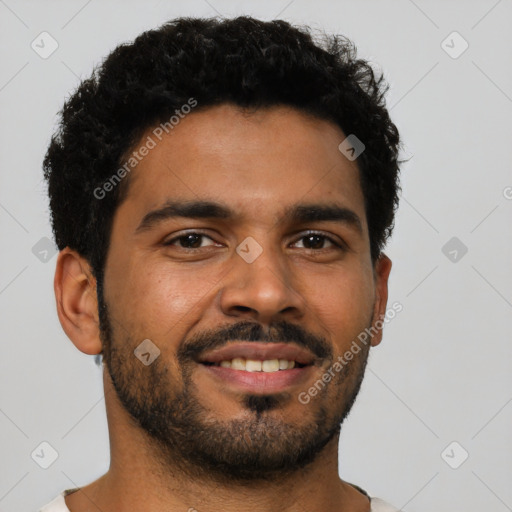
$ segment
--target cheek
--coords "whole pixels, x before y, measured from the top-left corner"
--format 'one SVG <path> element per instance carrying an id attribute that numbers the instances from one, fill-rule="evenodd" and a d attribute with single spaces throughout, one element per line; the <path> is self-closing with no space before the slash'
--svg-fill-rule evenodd
<path id="1" fill-rule="evenodd" d="M 326 332 L 326 336 L 333 341 L 340 351 L 351 343 L 370 323 L 373 311 L 374 293 L 373 279 L 368 277 L 368 273 L 351 273 L 346 275 L 340 274 L 337 279 L 331 275 L 329 279 L 324 281 L 324 286 L 311 291 L 308 302 L 311 310 L 317 316 L 313 320 L 318 326 L 321 332 Z"/>
<path id="2" fill-rule="evenodd" d="M 125 272 L 118 272 L 116 292 L 112 297 L 120 314 L 135 327 L 155 336 L 177 327 L 179 322 L 186 319 L 196 308 L 201 307 L 202 301 L 207 300 L 209 290 L 213 288 L 215 281 L 212 277 L 212 272 L 207 270 L 193 267 L 177 269 L 164 262 L 153 262 L 147 259 L 130 265 Z"/>

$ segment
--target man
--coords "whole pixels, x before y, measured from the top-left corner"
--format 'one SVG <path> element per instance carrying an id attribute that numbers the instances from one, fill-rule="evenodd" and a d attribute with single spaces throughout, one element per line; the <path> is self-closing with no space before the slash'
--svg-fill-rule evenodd
<path id="1" fill-rule="evenodd" d="M 314 42 L 306 28 L 296 28 L 283 21 L 262 22 L 246 16 L 230 20 L 181 18 L 139 36 L 132 44 L 119 46 L 63 106 L 61 127 L 52 139 L 44 163 L 56 242 L 60 250 L 55 275 L 56 308 L 64 331 L 82 353 L 103 356 L 105 397 L 111 449 L 109 472 L 82 489 L 67 489 L 42 511 L 177 511 L 382 512 L 396 509 L 338 477 L 338 444 L 341 424 L 350 411 L 362 382 L 370 347 L 381 342 L 391 261 L 381 250 L 391 233 L 397 201 L 400 137 L 385 108 L 382 75 L 378 81 L 367 61 L 356 60 L 353 44 L 341 36 Z"/>

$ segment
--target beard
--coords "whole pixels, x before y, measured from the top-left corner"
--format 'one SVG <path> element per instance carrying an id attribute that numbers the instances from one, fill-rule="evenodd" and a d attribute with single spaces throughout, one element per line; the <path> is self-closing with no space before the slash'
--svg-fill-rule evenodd
<path id="1" fill-rule="evenodd" d="M 318 358 L 333 363 L 333 352 L 331 346 L 324 338 L 310 334 L 299 326 L 283 322 L 272 324 L 266 332 L 258 323 L 246 321 L 207 331 L 183 340 L 176 353 L 176 366 L 160 357 L 146 367 L 134 355 L 133 351 L 140 341 L 121 328 L 115 330 L 106 304 L 99 295 L 100 330 L 103 347 L 103 359 L 120 403 L 141 430 L 155 461 L 162 474 L 178 472 L 190 478 L 214 480 L 218 483 L 234 483 L 247 484 L 258 481 L 272 481 L 290 476 L 313 463 L 328 443 L 335 442 L 336 448 L 342 424 L 352 407 L 362 384 L 370 346 L 364 346 L 307 405 L 302 405 L 307 423 L 286 422 L 286 413 L 279 414 L 279 408 L 298 398 L 287 392 L 262 395 L 248 392 L 240 395 L 239 405 L 243 412 L 243 416 L 222 421 L 201 402 L 191 374 L 197 369 L 193 356 L 224 345 L 229 341 L 293 342 L 309 350 Z"/>

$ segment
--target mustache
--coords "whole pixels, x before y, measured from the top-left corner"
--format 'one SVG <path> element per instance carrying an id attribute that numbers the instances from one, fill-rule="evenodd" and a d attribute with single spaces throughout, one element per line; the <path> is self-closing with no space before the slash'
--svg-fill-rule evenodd
<path id="1" fill-rule="evenodd" d="M 258 323 L 245 321 L 234 324 L 227 325 L 220 328 L 206 330 L 193 336 L 184 342 L 177 351 L 177 359 L 182 363 L 198 357 L 208 350 L 213 350 L 224 346 L 231 341 L 249 342 L 254 341 L 273 343 L 293 342 L 299 346 L 312 352 L 316 357 L 332 359 L 333 355 L 331 347 L 325 338 L 310 333 L 300 326 L 283 321 L 272 324 L 266 330 Z"/>

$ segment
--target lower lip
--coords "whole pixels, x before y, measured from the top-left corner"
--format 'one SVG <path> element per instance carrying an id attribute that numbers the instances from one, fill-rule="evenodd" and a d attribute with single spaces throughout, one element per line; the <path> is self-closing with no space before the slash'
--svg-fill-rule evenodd
<path id="1" fill-rule="evenodd" d="M 288 388 L 302 383 L 308 378 L 311 373 L 313 366 L 311 365 L 300 368 L 295 368 L 273 372 L 251 372 L 218 366 L 199 364 L 216 379 L 232 384 L 245 391 L 264 393 L 272 393 L 284 391 Z"/>

